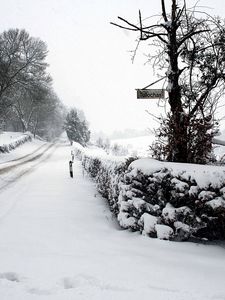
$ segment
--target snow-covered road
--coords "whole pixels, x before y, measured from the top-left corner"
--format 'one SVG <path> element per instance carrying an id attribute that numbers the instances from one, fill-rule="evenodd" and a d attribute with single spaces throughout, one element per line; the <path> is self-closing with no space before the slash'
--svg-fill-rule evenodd
<path id="1" fill-rule="evenodd" d="M 74 161 L 74 179 L 69 178 L 68 163 L 71 147 L 61 144 L 49 159 L 36 167 L 33 171 L 22 177 L 6 189 L 1 191 L 0 198 L 0 206 L 7 201 L 7 209 L 0 219 L 0 300 L 30 300 L 34 299 L 75 300 L 106 300 L 110 299 L 123 300 L 144 299 L 165 300 L 190 300 L 225 299 L 225 249 L 219 246 L 201 245 L 190 243 L 178 243 L 158 240 L 145 237 L 119 229 L 108 210 L 106 202 L 96 192 L 94 185 L 88 178 L 83 176 L 80 162 Z"/>
<path id="2" fill-rule="evenodd" d="M 52 153 L 58 145 L 56 144 L 58 143 L 46 143 L 41 146 L 37 148 L 33 151 L 28 154 L 9 160 L 0 163 L 0 192 L 7 187 L 13 183 L 25 174 L 31 171 L 38 165 L 50 157 Z M 2 212 L 2 208 L 0 211 L 0 218 L 1 216 Z M 5 154 L 4 154 L 0 157 L 2 158 Z M 24 150 L 27 148 L 25 146 Z M 29 146 L 28 149 L 30 148 Z"/>

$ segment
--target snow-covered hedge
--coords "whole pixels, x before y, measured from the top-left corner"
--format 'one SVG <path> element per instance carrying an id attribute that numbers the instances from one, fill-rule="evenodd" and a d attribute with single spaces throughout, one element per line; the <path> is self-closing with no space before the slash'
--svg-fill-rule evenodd
<path id="1" fill-rule="evenodd" d="M 165 163 L 157 161 L 153 159 L 144 159 L 116 161 L 112 158 L 103 157 L 102 155 L 92 155 L 91 152 L 79 147 L 76 153 L 82 161 L 82 164 L 85 169 L 96 182 L 98 191 L 108 200 L 110 208 L 117 218 L 121 227 L 135 231 L 139 231 L 143 234 L 152 237 L 157 237 L 161 239 L 182 240 L 186 240 L 190 238 L 225 239 L 225 167 L 220 167 L 185 164 Z"/>
<path id="2" fill-rule="evenodd" d="M 192 237 L 214 239 L 225 239 L 225 169 L 220 167 L 179 164 L 161 163 L 157 161 L 149 159 L 141 159 L 131 163 L 123 178 L 123 185 L 120 185 L 120 194 L 119 201 L 120 213 L 118 217 L 121 225 L 133 228 L 153 237 L 176 239 L 177 240 L 184 240 Z"/>
<path id="3" fill-rule="evenodd" d="M 16 148 L 29 141 L 32 141 L 32 137 L 31 133 L 26 133 L 24 134 L 19 138 L 8 144 L 6 144 L 0 145 L 0 153 L 7 153 Z"/>

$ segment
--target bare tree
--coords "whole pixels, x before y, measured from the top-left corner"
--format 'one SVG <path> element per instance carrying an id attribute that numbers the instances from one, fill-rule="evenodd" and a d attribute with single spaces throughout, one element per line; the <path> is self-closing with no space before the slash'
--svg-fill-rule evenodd
<path id="1" fill-rule="evenodd" d="M 50 139 L 55 137 L 62 132 L 65 112 L 65 110 L 61 102 L 52 90 L 51 82 L 51 78 L 46 71 L 48 65 L 45 60 L 47 55 L 47 47 L 45 43 L 39 39 L 31 37 L 25 30 L 11 29 L 0 34 L 0 119 L 6 128 L 12 128 L 15 130 L 31 131 L 32 133 L 41 135 Z"/>
<path id="2" fill-rule="evenodd" d="M 11 29 L 3 32 L 0 36 L 0 107 L 9 106 L 13 100 L 9 93 L 21 86 L 25 88 L 29 87 L 35 83 L 47 83 L 51 81 L 50 76 L 46 72 L 47 63 L 45 61 L 47 53 L 47 48 L 44 42 L 39 39 L 31 37 L 29 35 L 25 30 Z"/>
<path id="3" fill-rule="evenodd" d="M 45 106 L 45 110 L 47 106 L 51 106 L 48 95 L 49 93 L 50 87 L 41 85 L 37 82 L 36 85 L 31 86 L 30 88 L 26 88 L 20 87 L 14 92 L 13 99 L 9 108 L 13 112 L 20 123 L 23 131 L 29 131 L 33 132 L 34 123 L 34 119 L 36 119 L 39 114 L 41 107 Z"/>
<path id="4" fill-rule="evenodd" d="M 166 151 L 168 160 L 180 162 L 198 162 L 196 159 L 196 147 L 207 150 L 204 155 L 207 156 L 207 151 L 210 152 L 211 146 L 212 132 L 208 134 L 213 125 L 214 119 L 214 114 L 218 100 L 224 91 L 225 67 L 225 50 L 224 52 L 225 31 L 220 20 L 200 11 L 195 7 L 188 9 L 186 5 L 186 1 L 171 0 L 171 8 L 169 12 L 165 4 L 165 0 L 161 0 L 161 16 L 155 24 L 146 24 L 149 18 L 143 19 L 140 10 L 138 24 L 132 23 L 123 18 L 118 17 L 123 25 L 112 23 L 112 24 L 124 29 L 140 33 L 138 44 L 140 41 L 153 40 L 151 45 L 155 47 L 156 53 L 149 54 L 149 59 L 152 64 L 160 69 L 167 69 L 161 75 L 162 79 L 166 78 L 167 84 L 168 100 L 170 107 L 170 112 L 167 117 L 167 128 L 164 132 L 167 137 Z M 199 139 L 194 141 L 196 134 Z M 199 130 L 202 125 L 203 131 Z M 206 138 L 201 138 L 204 134 Z M 177 5 L 182 2 L 181 6 Z"/>

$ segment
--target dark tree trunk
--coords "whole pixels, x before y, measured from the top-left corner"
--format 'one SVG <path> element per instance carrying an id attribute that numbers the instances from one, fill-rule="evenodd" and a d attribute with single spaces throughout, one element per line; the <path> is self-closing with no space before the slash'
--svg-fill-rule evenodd
<path id="1" fill-rule="evenodd" d="M 185 114 L 182 106 L 181 95 L 181 90 L 179 82 L 180 71 L 178 67 L 178 43 L 176 33 L 177 29 L 177 25 L 175 19 L 175 11 L 172 11 L 172 24 L 169 32 L 168 33 L 169 42 L 168 45 L 168 55 L 170 62 L 170 68 L 168 72 L 168 79 L 169 87 L 168 92 L 169 98 L 169 102 L 171 109 L 172 116 L 171 125 L 171 130 L 173 133 L 172 137 L 169 141 L 169 148 L 172 150 L 169 156 L 169 160 L 176 162 L 187 162 L 187 122 Z M 173 5 L 172 10 L 177 9 Z"/>
<path id="2" fill-rule="evenodd" d="M 171 116 L 170 125 L 171 126 L 170 131 L 172 132 L 172 136 L 168 140 L 170 152 L 168 159 L 169 161 L 178 162 L 186 162 L 188 161 L 187 144 L 188 144 L 187 137 L 187 118 L 183 114 L 179 112 Z"/>

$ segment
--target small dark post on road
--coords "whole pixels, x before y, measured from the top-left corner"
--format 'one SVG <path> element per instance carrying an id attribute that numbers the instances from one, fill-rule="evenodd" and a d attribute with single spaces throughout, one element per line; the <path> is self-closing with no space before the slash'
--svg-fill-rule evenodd
<path id="1" fill-rule="evenodd" d="M 69 163 L 69 167 L 70 177 L 73 178 L 73 163 L 70 159 Z"/>

